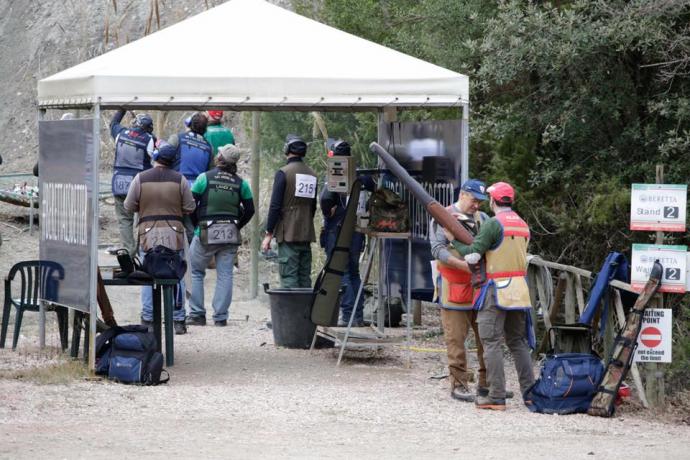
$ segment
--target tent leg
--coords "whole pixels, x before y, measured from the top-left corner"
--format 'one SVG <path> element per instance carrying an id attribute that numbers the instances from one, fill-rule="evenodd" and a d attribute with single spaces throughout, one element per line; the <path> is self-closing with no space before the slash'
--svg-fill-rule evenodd
<path id="1" fill-rule="evenodd" d="M 46 334 L 45 329 L 46 318 L 45 301 L 39 301 L 39 345 L 40 349 L 45 349 L 45 338 Z M 38 109 L 38 117 L 39 123 L 45 119 L 46 111 L 45 109 Z M 33 214 L 31 217 L 31 225 L 33 222 Z M 39 195 L 40 193 L 40 177 L 39 180 Z M 39 249 L 40 247 L 40 239 L 41 239 L 39 234 Z M 39 260 L 40 258 L 40 248 L 39 250 Z M 39 174 L 40 172 L 40 164 L 39 166 Z M 33 202 L 30 204 L 33 206 Z M 31 210 L 33 210 L 32 206 Z"/>
<path id="2" fill-rule="evenodd" d="M 253 299 L 258 296 L 258 261 L 261 238 L 259 226 L 259 222 L 260 184 L 260 112 L 252 112 L 252 142 L 251 165 L 252 169 L 251 176 L 251 187 L 256 209 L 256 214 L 252 220 L 250 228 L 251 234 L 251 261 L 250 284 L 250 298 Z"/>
<path id="3" fill-rule="evenodd" d="M 98 310 L 97 291 L 98 253 L 97 249 L 99 236 L 99 179 L 100 135 L 100 104 L 96 103 L 93 107 L 93 153 L 91 173 L 92 196 L 91 194 L 93 212 L 92 213 L 90 251 L 90 268 L 89 272 L 90 294 L 89 302 L 90 312 L 89 316 L 88 353 L 88 366 L 90 370 L 95 371 L 95 348 L 96 330 Z"/>
<path id="4" fill-rule="evenodd" d="M 468 180 L 469 176 L 469 105 L 466 103 L 462 105 L 462 118 L 461 125 L 462 141 L 461 164 L 461 184 Z"/>

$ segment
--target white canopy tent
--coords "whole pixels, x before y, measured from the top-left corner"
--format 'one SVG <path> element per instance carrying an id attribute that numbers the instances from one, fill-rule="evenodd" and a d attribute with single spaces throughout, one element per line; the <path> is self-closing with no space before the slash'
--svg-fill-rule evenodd
<path id="1" fill-rule="evenodd" d="M 170 110 L 293 111 L 379 111 L 381 118 L 385 112 L 408 108 L 457 107 L 462 110 L 462 180 L 467 180 L 468 156 L 469 81 L 468 77 L 360 38 L 299 15 L 262 0 L 232 0 L 172 26 L 39 81 L 38 86 L 38 105 L 41 119 L 47 109 L 93 109 L 93 138 L 100 136 L 100 110 L 118 108 Z M 93 193 L 91 225 L 97 234 L 91 243 L 91 274 L 97 271 L 98 196 Z M 96 276 L 90 280 L 92 303 L 90 350 L 95 336 Z M 98 183 L 99 142 L 95 142 L 91 183 Z M 252 156 L 252 189 L 258 194 L 258 156 Z M 258 258 L 252 253 L 253 294 L 257 287 Z M 258 220 L 254 219 L 252 247 L 258 247 Z M 255 113 L 253 132 L 258 133 L 258 117 Z M 258 137 L 254 137 L 254 151 L 258 145 Z M 93 352 L 89 363 L 93 369 Z"/>
<path id="2" fill-rule="evenodd" d="M 261 0 L 232 0 L 160 31 L 39 81 L 38 86 L 39 108 L 62 108 L 90 106 L 100 102 L 101 108 L 112 108 L 124 105 L 157 108 L 197 108 L 209 106 L 234 110 L 361 110 L 385 107 L 444 107 L 465 105 L 469 99 L 469 85 L 467 77 L 317 22 Z"/>

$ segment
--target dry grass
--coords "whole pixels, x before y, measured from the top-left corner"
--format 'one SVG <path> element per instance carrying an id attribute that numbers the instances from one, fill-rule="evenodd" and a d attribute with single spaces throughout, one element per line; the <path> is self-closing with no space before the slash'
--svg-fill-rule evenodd
<path id="1" fill-rule="evenodd" d="M 0 379 L 19 380 L 45 385 L 58 384 L 66 384 L 92 377 L 83 361 L 79 360 L 66 360 L 46 366 L 39 366 L 15 370 L 10 370 L 0 371 Z"/>

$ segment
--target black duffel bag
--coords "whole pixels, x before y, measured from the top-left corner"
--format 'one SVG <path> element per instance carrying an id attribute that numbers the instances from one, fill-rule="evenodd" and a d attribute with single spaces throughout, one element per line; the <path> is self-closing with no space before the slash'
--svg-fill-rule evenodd
<path id="1" fill-rule="evenodd" d="M 187 263 L 178 251 L 173 250 L 165 246 L 159 245 L 146 252 L 143 263 L 143 271 L 147 273 L 156 279 L 172 279 L 181 280 L 185 275 L 187 268 Z"/>

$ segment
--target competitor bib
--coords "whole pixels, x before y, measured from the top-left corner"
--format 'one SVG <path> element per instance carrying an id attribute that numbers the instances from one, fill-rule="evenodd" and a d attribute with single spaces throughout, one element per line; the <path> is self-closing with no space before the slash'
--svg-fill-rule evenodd
<path id="1" fill-rule="evenodd" d="M 141 236 L 142 246 L 146 251 L 160 245 L 161 245 L 174 250 L 180 250 L 179 239 L 184 230 L 180 222 L 179 226 L 171 225 L 160 225 L 148 227 L 145 227 Z"/>
<path id="2" fill-rule="evenodd" d="M 306 174 L 296 174 L 295 179 L 296 180 L 295 187 L 295 197 L 311 198 L 315 198 L 316 192 L 317 178 L 314 176 Z"/>
<path id="3" fill-rule="evenodd" d="M 116 172 L 112 178 L 112 191 L 114 196 L 123 196 L 127 195 L 130 185 L 134 178 L 134 176 L 130 175 L 124 175 Z"/>
<path id="4" fill-rule="evenodd" d="M 212 221 L 202 222 L 200 225 L 200 239 L 202 243 L 207 245 L 228 244 L 241 244 L 240 232 L 238 226 L 232 221 L 225 220 L 221 221 Z"/>

